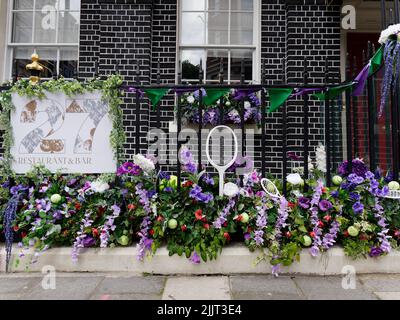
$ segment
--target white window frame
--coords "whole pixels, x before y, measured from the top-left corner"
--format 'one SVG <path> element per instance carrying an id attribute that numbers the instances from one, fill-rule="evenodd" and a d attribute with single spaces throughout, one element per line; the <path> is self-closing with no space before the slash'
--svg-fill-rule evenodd
<path id="1" fill-rule="evenodd" d="M 261 0 L 253 0 L 254 17 L 253 22 L 253 45 L 225 45 L 195 44 L 189 44 L 181 45 L 182 27 L 182 1 L 186 0 L 178 0 L 177 17 L 177 42 L 176 65 L 176 81 L 178 81 L 178 71 L 180 67 L 181 59 L 181 51 L 187 49 L 197 50 L 197 49 L 206 51 L 202 59 L 202 67 L 204 74 L 203 83 L 209 83 L 218 82 L 218 80 L 207 80 L 206 67 L 207 55 L 206 53 L 208 49 L 224 50 L 228 50 L 228 75 L 225 75 L 224 82 L 231 78 L 231 50 L 242 49 L 253 50 L 253 78 L 251 82 L 254 84 L 260 84 L 261 80 Z M 231 10 L 230 6 L 228 10 L 217 10 L 219 12 L 240 12 L 242 11 Z M 230 39 L 231 34 L 229 29 L 228 31 L 228 39 Z M 207 7 L 203 12 L 208 13 Z M 237 79 L 230 82 L 237 83 Z M 230 29 L 230 14 L 229 16 L 229 27 Z M 204 36 L 207 37 L 207 29 Z M 216 10 L 210 10 L 211 12 L 215 12 Z M 204 28 L 208 28 L 206 24 Z M 207 38 L 205 42 L 209 42 Z M 190 11 L 184 11 L 187 12 L 192 12 Z M 192 11 L 196 12 L 200 11 Z"/>
<path id="2" fill-rule="evenodd" d="M 5 57 L 4 72 L 5 78 L 12 79 L 12 74 L 14 55 L 14 49 L 17 47 L 28 47 L 41 48 L 39 47 L 51 48 L 57 50 L 56 63 L 56 72 L 58 76 L 60 72 L 59 66 L 60 68 L 61 49 L 68 47 L 77 48 L 78 50 L 78 55 L 77 68 L 79 68 L 79 50 L 80 42 L 78 37 L 78 43 L 57 43 L 59 34 L 59 8 L 56 9 L 56 28 L 55 43 L 17 43 L 13 42 L 13 22 L 14 12 L 33 12 L 32 31 L 32 40 L 34 40 L 35 24 L 35 14 L 36 0 L 32 0 L 33 2 L 33 9 L 19 10 L 18 9 L 14 10 L 13 5 L 13 0 L 8 0 L 7 9 L 7 25 L 6 30 Z M 80 32 L 81 24 L 79 23 L 78 34 L 79 36 Z M 80 10 L 78 14 L 81 14 Z"/>

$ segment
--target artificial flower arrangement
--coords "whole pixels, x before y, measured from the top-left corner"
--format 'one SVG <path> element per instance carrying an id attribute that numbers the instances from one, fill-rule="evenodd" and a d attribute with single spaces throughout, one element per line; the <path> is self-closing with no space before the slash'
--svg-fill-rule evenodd
<path id="1" fill-rule="evenodd" d="M 21 258 L 27 248 L 35 248 L 34 262 L 48 248 L 58 246 L 71 246 L 72 260 L 77 261 L 83 248 L 125 246 L 137 243 L 139 261 L 154 254 L 161 245 L 166 244 L 170 255 L 186 256 L 194 264 L 216 259 L 224 246 L 233 241 L 243 242 L 251 251 L 260 251 L 260 261 L 267 260 L 271 263 L 273 273 L 278 274 L 281 267 L 290 265 L 299 259 L 301 250 L 306 249 L 315 257 L 336 245 L 342 245 L 347 255 L 355 258 L 368 256 L 375 257 L 387 254 L 393 248 L 397 248 L 400 238 L 399 201 L 385 198 L 390 189 L 399 190 L 400 185 L 389 176 L 383 177 L 379 172 L 371 173 L 360 159 L 353 160 L 351 173 L 347 161 L 340 166 L 338 175 L 333 178 L 334 186 L 328 189 L 323 182 L 323 169 L 316 165 L 311 179 L 304 181 L 298 173 L 288 175 L 288 196 L 270 197 L 262 187 L 260 174 L 256 171 L 246 174 L 241 184 L 237 176 L 231 175 L 225 186 L 223 197 L 218 196 L 218 179 L 198 168 L 190 151 L 184 147 L 181 152 L 182 167 L 184 176 L 179 193 L 176 176 L 161 172 L 157 175 L 153 161 L 139 154 L 119 168 L 116 175 L 102 176 L 67 176 L 52 174 L 42 167 L 35 167 L 26 177 L 19 177 L 17 182 L 11 189 L 6 182 L 2 184 L 0 204 L 4 213 L 2 228 L 6 235 L 14 234 L 19 244 Z M 8 199 L 19 194 L 11 229 L 5 221 L 10 208 Z M 306 193 L 303 187 L 306 182 L 310 187 Z M 281 189 L 281 181 L 274 180 L 275 184 Z M 160 183 L 157 189 L 156 182 L 159 177 Z M 267 184 L 267 191 L 274 188 Z"/>
<path id="2" fill-rule="evenodd" d="M 228 124 L 241 124 L 241 105 L 242 97 L 244 100 L 244 119 L 246 124 L 252 124 L 259 123 L 261 116 L 260 107 L 261 103 L 256 93 L 244 94 L 238 90 L 232 89 L 219 100 L 210 106 L 203 106 L 202 121 L 203 125 L 215 125 L 219 124 L 221 119 L 220 110 L 220 103 L 222 100 L 223 108 L 223 123 Z M 182 111 L 182 120 L 187 123 L 199 124 L 199 102 L 200 90 L 190 93 L 186 93 L 180 96 L 180 100 Z M 207 91 L 201 88 L 202 95 L 203 97 L 207 95 Z"/>

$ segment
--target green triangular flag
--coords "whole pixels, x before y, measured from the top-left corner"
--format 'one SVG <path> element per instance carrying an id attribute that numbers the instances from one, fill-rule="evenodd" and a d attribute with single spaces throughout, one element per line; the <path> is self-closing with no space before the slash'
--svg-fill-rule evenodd
<path id="1" fill-rule="evenodd" d="M 350 84 L 342 85 L 334 87 L 331 87 L 328 91 L 328 97 L 329 99 L 333 99 L 337 97 L 341 94 L 348 89 L 353 87 L 354 86 L 354 82 Z M 320 100 L 325 100 L 326 94 L 327 93 L 316 93 L 312 95 Z"/>
<path id="2" fill-rule="evenodd" d="M 369 71 L 369 75 L 373 74 L 374 73 L 379 69 L 383 62 L 383 46 L 381 46 L 376 52 L 374 56 L 372 57 L 371 62 L 371 67 Z"/>
<path id="3" fill-rule="evenodd" d="M 209 106 L 213 104 L 231 90 L 228 88 L 208 88 L 210 89 L 206 89 L 207 96 L 203 97 L 203 102 L 205 106 Z"/>
<path id="4" fill-rule="evenodd" d="M 149 98 L 153 107 L 153 111 L 156 108 L 159 102 L 169 90 L 170 89 L 159 88 L 161 89 L 145 89 L 144 91 L 145 95 Z"/>
<path id="5" fill-rule="evenodd" d="M 269 95 L 270 104 L 270 108 L 268 110 L 269 113 L 276 111 L 282 104 L 284 104 L 293 92 L 295 90 L 292 88 L 271 88 L 267 90 Z"/>

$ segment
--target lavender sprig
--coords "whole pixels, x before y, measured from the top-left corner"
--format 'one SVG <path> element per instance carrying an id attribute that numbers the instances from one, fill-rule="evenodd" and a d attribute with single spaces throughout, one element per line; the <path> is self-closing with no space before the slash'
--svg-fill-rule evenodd
<path id="1" fill-rule="evenodd" d="M 83 231 L 87 228 L 91 227 L 93 222 L 95 222 L 90 218 L 92 213 L 88 210 L 85 214 L 83 219 L 82 219 L 80 227 L 80 231 L 77 232 L 77 236 L 74 242 L 72 252 L 71 254 L 73 263 L 77 263 L 78 262 L 79 250 L 84 247 L 84 240 L 87 236 L 87 234 Z"/>
<path id="2" fill-rule="evenodd" d="M 106 221 L 102 229 L 100 237 L 100 242 L 101 240 L 100 247 L 105 249 L 108 245 L 109 240 L 110 236 L 110 231 L 115 231 L 116 227 L 114 224 L 115 219 L 118 218 L 121 211 L 120 207 L 116 206 L 118 205 L 114 205 L 110 208 L 112 208 L 113 212 L 110 216 L 108 216 Z"/>
<path id="3" fill-rule="evenodd" d="M 231 210 L 233 210 L 236 204 L 236 201 L 234 197 L 231 197 L 226 207 L 224 207 L 219 216 L 213 224 L 213 226 L 217 229 L 221 229 L 222 227 L 227 221 L 228 216 L 231 214 Z"/>
<path id="4" fill-rule="evenodd" d="M 139 233 L 140 241 L 137 246 L 138 248 L 138 255 L 137 259 L 143 262 L 146 252 L 150 250 L 153 242 L 153 240 L 149 238 L 149 231 L 151 223 L 151 216 L 153 212 L 150 201 L 147 191 L 143 188 L 143 184 L 137 184 L 136 187 L 136 195 L 138 195 L 140 200 L 139 200 L 145 211 L 146 215 L 143 219 L 141 224 Z"/>
<path id="5" fill-rule="evenodd" d="M 320 247 L 322 244 L 321 235 L 322 237 L 322 231 L 319 227 L 319 219 L 318 215 L 319 209 L 319 204 L 321 197 L 323 193 L 323 184 L 321 180 L 319 180 L 314 192 L 314 194 L 311 201 L 310 214 L 311 212 L 310 219 L 311 223 L 313 227 L 314 236 L 313 240 L 313 244 L 311 248 L 310 249 L 310 253 L 314 258 L 318 255 L 320 251 Z"/>

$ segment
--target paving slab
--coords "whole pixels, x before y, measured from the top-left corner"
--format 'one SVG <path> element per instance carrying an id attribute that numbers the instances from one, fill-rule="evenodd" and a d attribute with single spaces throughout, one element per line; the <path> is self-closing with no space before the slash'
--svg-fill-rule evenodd
<path id="1" fill-rule="evenodd" d="M 282 276 L 277 278 L 272 276 L 231 276 L 230 279 L 232 295 L 234 300 L 300 300 L 306 298 L 301 293 L 301 292 L 296 286 L 291 277 Z"/>
<path id="2" fill-rule="evenodd" d="M 165 300 L 229 300 L 231 299 L 229 283 L 228 277 L 222 276 L 217 277 L 176 277 L 168 278 L 165 287 L 162 299 Z"/>
<path id="3" fill-rule="evenodd" d="M 90 300 L 161 300 L 161 295 L 155 294 L 148 294 L 133 293 L 129 294 L 96 294 L 91 297 Z"/>
<path id="4" fill-rule="evenodd" d="M 165 277 L 156 276 L 146 277 L 141 277 L 136 276 L 132 277 L 106 277 L 100 284 L 96 289 L 95 294 L 98 295 L 127 294 L 142 295 L 144 294 L 157 296 L 161 297 L 165 283 Z"/>
<path id="5" fill-rule="evenodd" d="M 400 274 L 395 275 L 362 275 L 358 276 L 360 280 L 366 288 L 367 287 L 370 291 L 379 292 L 400 292 Z"/>
<path id="6" fill-rule="evenodd" d="M 400 300 L 400 292 L 374 292 L 374 294 L 378 296 L 380 300 Z"/>
<path id="7" fill-rule="evenodd" d="M 80 277 L 74 276 L 76 277 L 56 277 L 56 290 L 51 290 L 53 289 L 47 290 L 43 289 L 41 282 L 38 284 L 31 290 L 28 293 L 24 294 L 22 298 L 28 300 L 84 300 L 89 298 L 92 294 L 92 293 L 103 279 L 103 277 L 86 277 L 82 276 Z"/>
<path id="8" fill-rule="evenodd" d="M 356 285 L 355 289 L 349 289 L 347 290 L 342 287 L 342 277 L 311 277 L 297 276 L 293 278 L 293 279 L 297 285 L 306 297 L 307 299 L 312 300 L 377 300 L 377 297 L 373 293 L 368 291 L 360 282 L 361 281 L 356 280 Z"/>

